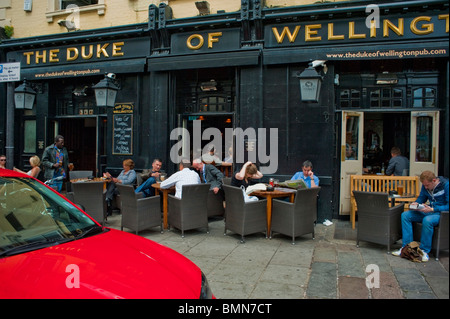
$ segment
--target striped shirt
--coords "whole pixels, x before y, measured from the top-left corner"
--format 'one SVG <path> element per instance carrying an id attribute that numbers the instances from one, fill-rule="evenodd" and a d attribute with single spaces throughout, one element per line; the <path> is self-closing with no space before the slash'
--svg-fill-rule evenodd
<path id="1" fill-rule="evenodd" d="M 198 174 L 194 171 L 188 168 L 184 168 L 184 169 L 175 173 L 161 183 L 160 187 L 164 189 L 169 188 L 175 185 L 176 191 L 175 196 L 182 199 L 182 186 L 190 184 L 200 184 L 200 178 Z"/>

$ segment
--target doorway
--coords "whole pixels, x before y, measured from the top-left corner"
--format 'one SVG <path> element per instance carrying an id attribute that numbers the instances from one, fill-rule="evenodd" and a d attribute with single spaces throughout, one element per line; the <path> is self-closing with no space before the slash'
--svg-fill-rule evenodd
<path id="1" fill-rule="evenodd" d="M 410 160 L 410 176 L 419 175 L 424 170 L 430 170 L 437 174 L 438 165 L 437 161 L 439 134 L 439 111 L 428 112 L 362 112 L 343 111 L 341 125 L 341 148 L 340 215 L 348 215 L 350 211 L 350 176 L 364 174 L 381 174 L 391 158 L 390 151 L 393 146 L 399 147 L 402 154 Z"/>
<path id="2" fill-rule="evenodd" d="M 182 116 L 182 126 L 189 134 L 189 140 L 187 140 L 187 135 L 183 147 L 183 152 L 182 156 L 190 158 L 192 160 L 198 158 L 213 146 L 215 149 L 215 155 L 219 157 L 222 161 L 229 155 L 229 149 L 233 147 L 233 139 L 229 139 L 226 133 L 227 129 L 233 129 L 233 113 L 228 114 L 213 114 L 191 115 L 186 115 Z"/>
<path id="3" fill-rule="evenodd" d="M 74 170 L 92 170 L 97 177 L 101 171 L 100 165 L 102 157 L 106 155 L 105 139 L 106 127 L 106 118 L 98 116 L 94 116 L 92 117 L 79 117 L 61 118 L 56 121 L 57 128 L 55 130 L 65 138 L 65 147 L 67 148 L 69 155 L 69 161 L 74 164 Z"/>

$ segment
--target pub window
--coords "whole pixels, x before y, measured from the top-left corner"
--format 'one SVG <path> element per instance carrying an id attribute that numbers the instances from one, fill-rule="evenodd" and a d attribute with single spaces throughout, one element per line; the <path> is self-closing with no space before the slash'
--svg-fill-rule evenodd
<path id="1" fill-rule="evenodd" d="M 24 123 L 24 153 L 36 153 L 36 120 L 25 120 Z"/>
<path id="2" fill-rule="evenodd" d="M 413 90 L 413 107 L 429 107 L 431 108 L 436 107 L 436 89 L 432 88 L 422 87 L 423 88 L 418 88 Z"/>
<path id="3" fill-rule="evenodd" d="M 370 91 L 369 98 L 370 96 L 370 108 L 397 108 L 403 106 L 403 90 L 394 88 L 378 88 Z"/>
<path id="4" fill-rule="evenodd" d="M 98 0 L 60 0 L 60 9 L 62 10 L 66 9 L 69 5 L 75 5 L 79 7 L 96 4 L 98 4 Z"/>
<path id="5" fill-rule="evenodd" d="M 223 96 L 208 96 L 204 97 L 200 97 L 200 111 L 203 112 L 224 112 L 228 110 L 227 105 L 227 98 Z"/>
<path id="6" fill-rule="evenodd" d="M 416 162 L 432 162 L 432 140 L 433 118 L 429 116 L 423 116 L 417 118 L 416 137 Z"/>
<path id="7" fill-rule="evenodd" d="M 359 108 L 361 103 L 360 104 L 361 96 L 361 91 L 356 89 L 342 89 L 340 93 L 340 107 L 343 108 Z"/>

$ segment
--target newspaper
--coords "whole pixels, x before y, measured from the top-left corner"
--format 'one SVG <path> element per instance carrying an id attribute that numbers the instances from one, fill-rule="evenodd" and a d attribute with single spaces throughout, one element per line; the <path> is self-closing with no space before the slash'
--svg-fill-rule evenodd
<path id="1" fill-rule="evenodd" d="M 284 182 L 281 182 L 279 185 L 283 187 L 286 187 L 294 189 L 299 189 L 308 188 L 304 180 L 300 179 L 298 180 L 288 180 Z"/>

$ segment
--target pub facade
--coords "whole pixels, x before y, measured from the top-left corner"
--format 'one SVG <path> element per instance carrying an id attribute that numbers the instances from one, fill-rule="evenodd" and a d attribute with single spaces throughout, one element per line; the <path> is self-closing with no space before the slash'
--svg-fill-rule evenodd
<path id="1" fill-rule="evenodd" d="M 93 170 L 97 176 L 108 170 L 114 175 L 119 174 L 124 159 L 133 158 L 137 170 L 151 167 L 152 158 L 161 157 L 168 174 L 176 171 L 176 159 L 194 156 L 213 143 L 219 156 L 224 158 L 231 147 L 234 151 L 233 171 L 238 170 L 247 159 L 256 162 L 265 174 L 264 181 L 271 177 L 281 180 L 290 179 L 306 159 L 310 160 L 322 187 L 319 198 L 318 220 L 347 217 L 349 213 L 349 176 L 364 171 L 381 172 L 389 160 L 391 147 L 398 146 L 410 160 L 410 176 L 429 169 L 440 175 L 448 176 L 449 99 L 448 82 L 449 67 L 448 54 L 449 15 L 447 1 L 412 1 L 378 2 L 370 8 L 366 0 L 280 8 L 264 8 L 259 0 L 242 0 L 240 11 L 173 20 L 170 5 L 149 5 L 148 23 L 5 41 L 0 45 L 4 61 L 21 62 L 21 78 L 31 82 L 37 93 L 35 104 L 32 110 L 14 110 L 14 164 L 26 167 L 29 156 L 40 155 L 56 134 L 62 134 L 76 169 Z M 119 89 L 113 108 L 97 107 L 93 87 L 106 73 L 111 74 Z M 300 83 L 303 71 L 312 66 L 321 82 L 318 100 L 306 101 Z M 2 115 L 6 108 L 7 86 L 2 86 Z M 345 153 L 348 147 L 353 155 Z"/>

